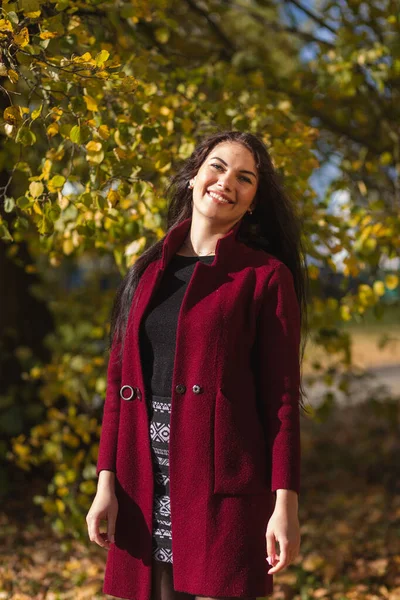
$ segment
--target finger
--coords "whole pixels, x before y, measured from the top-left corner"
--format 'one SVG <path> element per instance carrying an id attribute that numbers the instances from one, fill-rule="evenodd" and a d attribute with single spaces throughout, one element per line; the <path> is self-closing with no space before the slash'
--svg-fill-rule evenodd
<path id="1" fill-rule="evenodd" d="M 287 547 L 283 546 L 280 544 L 281 551 L 280 552 L 278 563 L 274 565 L 271 569 L 268 570 L 268 574 L 272 574 L 277 572 L 281 570 L 288 565 L 288 556 Z"/>
<path id="2" fill-rule="evenodd" d="M 111 544 L 109 539 L 108 538 L 108 534 L 104 532 L 105 533 L 100 533 L 100 537 L 102 538 L 103 542 L 102 547 L 107 549 L 108 551 L 110 548 Z"/>
<path id="3" fill-rule="evenodd" d="M 271 532 L 266 535 L 267 547 L 267 560 L 269 557 L 272 562 L 274 560 L 274 556 L 276 556 L 276 546 L 275 537 L 273 533 Z"/>
<path id="4" fill-rule="evenodd" d="M 115 531 L 116 515 L 112 514 L 114 515 L 109 515 L 109 517 L 107 523 L 107 537 L 110 542 L 113 543 L 115 542 Z"/>
<path id="5" fill-rule="evenodd" d="M 105 540 L 101 537 L 99 529 L 100 521 L 100 517 L 96 515 L 89 517 L 88 523 L 89 539 L 93 542 L 97 543 L 99 546 L 104 547 L 105 545 Z"/>

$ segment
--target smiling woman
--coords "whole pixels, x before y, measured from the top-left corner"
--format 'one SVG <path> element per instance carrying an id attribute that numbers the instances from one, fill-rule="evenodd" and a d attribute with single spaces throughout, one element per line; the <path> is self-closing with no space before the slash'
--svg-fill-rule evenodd
<path id="1" fill-rule="evenodd" d="M 214 247 L 218 236 L 211 242 L 213 230 L 217 227 L 222 229 L 231 226 L 247 212 L 252 213 L 252 204 L 257 191 L 257 169 L 253 153 L 241 144 L 236 142 L 226 141 L 216 145 L 213 149 L 212 156 L 204 161 L 197 173 L 190 181 L 189 187 L 193 190 L 193 206 L 194 226 L 191 232 L 191 243 L 196 254 L 204 253 L 200 249 L 207 245 L 201 238 L 208 238 Z M 233 208 L 227 213 L 219 215 L 213 211 L 215 206 L 229 205 Z M 205 205 L 202 201 L 203 197 L 209 200 Z"/>
<path id="2" fill-rule="evenodd" d="M 87 518 L 90 539 L 108 549 L 104 593 L 133 600 L 184 600 L 264 597 L 273 591 L 272 575 L 292 562 L 299 552 L 300 538 L 297 514 L 300 485 L 300 332 L 306 316 L 306 273 L 298 218 L 275 172 L 265 144 L 253 134 L 228 130 L 203 139 L 172 180 L 166 194 L 170 198 L 166 236 L 146 250 L 127 273 L 117 292 L 111 318 L 110 349 L 106 394 L 97 468 L 99 479 L 97 493 Z M 99 533 L 100 519 L 107 519 L 107 533 Z"/>

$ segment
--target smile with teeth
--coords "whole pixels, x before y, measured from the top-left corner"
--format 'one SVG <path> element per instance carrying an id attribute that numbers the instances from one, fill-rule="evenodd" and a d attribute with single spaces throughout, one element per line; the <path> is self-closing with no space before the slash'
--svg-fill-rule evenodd
<path id="1" fill-rule="evenodd" d="M 231 204 L 233 202 L 231 202 L 218 194 L 214 192 L 208 191 L 207 190 L 208 195 L 209 195 L 213 198 L 222 203 L 227 203 Z"/>

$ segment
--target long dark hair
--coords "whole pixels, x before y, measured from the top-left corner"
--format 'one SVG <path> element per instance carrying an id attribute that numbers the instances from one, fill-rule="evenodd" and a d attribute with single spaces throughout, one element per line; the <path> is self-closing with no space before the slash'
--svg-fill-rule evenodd
<path id="1" fill-rule="evenodd" d="M 256 195 L 253 201 L 254 208 L 252 214 L 246 212 L 241 221 L 237 235 L 238 239 L 250 246 L 264 249 L 285 263 L 292 273 L 297 297 L 300 307 L 302 327 L 302 337 L 300 359 L 302 364 L 308 329 L 307 307 L 308 285 L 308 272 L 305 253 L 302 242 L 300 220 L 279 176 L 275 170 L 269 153 L 262 139 L 255 134 L 237 131 L 220 131 L 207 136 L 200 141 L 190 156 L 170 180 L 166 192 L 168 201 L 167 226 L 165 236 L 145 250 L 126 274 L 117 290 L 112 310 L 109 345 L 110 349 L 114 339 L 120 346 L 120 356 L 122 356 L 127 321 L 134 293 L 142 274 L 150 263 L 161 257 L 163 242 L 170 229 L 192 215 L 192 192 L 188 186 L 189 180 L 195 176 L 205 159 L 216 145 L 225 142 L 236 142 L 241 144 L 251 152 L 256 163 L 259 179 Z M 301 385 L 301 396 L 306 395 Z M 300 405 L 304 410 L 304 404 L 300 398 Z"/>

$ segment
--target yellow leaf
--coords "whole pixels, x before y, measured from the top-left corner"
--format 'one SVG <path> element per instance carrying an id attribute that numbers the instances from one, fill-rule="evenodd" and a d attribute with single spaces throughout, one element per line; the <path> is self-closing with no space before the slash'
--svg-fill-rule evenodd
<path id="1" fill-rule="evenodd" d="M 14 70 L 13 69 L 9 69 L 7 72 L 7 75 L 11 83 L 15 83 L 18 81 L 19 77 L 18 73 Z"/>
<path id="2" fill-rule="evenodd" d="M 65 512 L 65 505 L 61 500 L 57 498 L 55 501 L 55 503 L 57 507 L 59 513 L 62 514 Z"/>
<path id="3" fill-rule="evenodd" d="M 104 159 L 104 153 L 102 150 L 101 152 L 93 153 L 87 153 L 86 158 L 89 163 L 90 164 L 97 165 L 101 163 Z"/>
<path id="4" fill-rule="evenodd" d="M 63 243 L 63 250 L 64 254 L 69 255 L 74 251 L 74 247 L 73 242 L 71 238 L 67 239 L 65 239 Z"/>
<path id="5" fill-rule="evenodd" d="M 122 161 L 121 160 L 126 158 L 127 156 L 127 152 L 122 149 L 117 147 L 113 149 L 113 152 L 118 161 Z"/>
<path id="6" fill-rule="evenodd" d="M 102 50 L 96 57 L 96 65 L 101 68 L 108 59 L 110 55 L 110 53 L 106 50 Z"/>
<path id="7" fill-rule="evenodd" d="M 364 196 L 367 194 L 367 188 L 364 182 L 364 181 L 359 180 L 361 181 L 356 182 L 358 183 L 357 184 L 361 194 Z"/>
<path id="8" fill-rule="evenodd" d="M 40 115 L 42 110 L 42 105 L 43 107 L 42 103 L 39 108 L 38 108 L 33 111 L 31 116 L 32 120 L 36 120 Z"/>
<path id="9" fill-rule="evenodd" d="M 390 290 L 394 290 L 399 284 L 399 280 L 398 276 L 393 274 L 390 274 L 385 276 L 385 283 L 386 287 Z"/>
<path id="10" fill-rule="evenodd" d="M 44 40 L 49 39 L 51 39 L 57 37 L 59 34 L 57 32 L 45 31 L 41 31 L 39 37 Z"/>
<path id="11" fill-rule="evenodd" d="M 91 54 L 88 51 L 81 56 L 74 57 L 72 60 L 74 63 L 82 63 L 89 62 L 95 64 L 95 62 L 92 58 Z"/>
<path id="12" fill-rule="evenodd" d="M 57 487 L 60 487 L 65 485 L 66 484 L 66 480 L 65 476 L 60 473 L 57 473 L 54 478 L 54 482 Z"/>
<path id="13" fill-rule="evenodd" d="M 379 296 L 383 296 L 385 293 L 385 289 L 384 284 L 382 281 L 378 280 L 373 283 L 373 289 L 375 293 Z"/>
<path id="14" fill-rule="evenodd" d="M 37 198 L 38 197 L 43 193 L 44 189 L 43 183 L 34 181 L 30 183 L 29 189 L 30 193 L 33 198 Z"/>
<path id="15" fill-rule="evenodd" d="M 61 117 L 63 114 L 63 110 L 59 107 L 53 107 L 51 111 L 51 117 L 52 117 L 54 121 L 59 121 Z"/>
<path id="16" fill-rule="evenodd" d="M 55 136 L 59 131 L 59 127 L 57 123 L 55 122 L 51 124 L 50 124 L 48 128 L 47 129 L 47 134 L 51 137 Z"/>
<path id="17" fill-rule="evenodd" d="M 30 449 L 29 446 L 25 446 L 21 444 L 17 443 L 18 444 L 14 444 L 14 450 L 17 455 L 22 458 L 26 458 L 29 454 L 30 453 Z"/>
<path id="18" fill-rule="evenodd" d="M 393 158 L 392 154 L 388 152 L 384 152 L 384 153 L 380 155 L 379 160 L 380 164 L 385 165 L 385 166 L 390 164 L 393 162 Z"/>
<path id="19" fill-rule="evenodd" d="M 359 298 L 361 305 L 366 306 L 372 306 L 375 300 L 375 297 L 373 289 L 367 284 L 360 284 L 358 287 L 358 292 Z"/>
<path id="20" fill-rule="evenodd" d="M 18 106 L 10 106 L 5 109 L 3 114 L 4 120 L 8 123 L 12 125 L 18 125 L 21 123 L 22 119 L 22 112 L 20 107 Z"/>
<path id="21" fill-rule="evenodd" d="M 98 106 L 95 99 L 88 95 L 87 95 L 83 97 L 83 98 L 86 104 L 88 110 L 93 111 L 98 111 Z"/>
<path id="22" fill-rule="evenodd" d="M 40 205 L 38 201 L 35 201 L 33 205 L 33 209 L 35 213 L 39 215 L 43 215 L 43 213 L 41 209 Z"/>
<path id="23" fill-rule="evenodd" d="M 12 32 L 13 30 L 11 22 L 7 19 L 0 19 L 0 32 L 3 31 L 7 31 Z"/>
<path id="24" fill-rule="evenodd" d="M 25 47 L 28 43 L 29 45 L 29 32 L 27 27 L 23 27 L 19 32 L 19 33 L 13 35 L 13 39 L 16 45 L 20 47 Z"/>
<path id="25" fill-rule="evenodd" d="M 99 142 L 98 142 L 91 140 L 86 144 L 86 148 L 88 152 L 97 153 L 95 152 L 100 152 L 102 149 L 102 144 Z"/>
<path id="26" fill-rule="evenodd" d="M 52 163 L 49 159 L 46 159 L 44 164 L 42 173 L 45 180 L 47 180 L 49 179 Z"/>
<path id="27" fill-rule="evenodd" d="M 351 314 L 350 307 L 346 305 L 342 305 L 340 308 L 340 313 L 342 320 L 347 321 L 351 320 Z"/>
<path id="28" fill-rule="evenodd" d="M 316 265 L 310 264 L 308 267 L 308 272 L 310 279 L 314 279 L 315 280 L 319 278 L 320 271 L 318 267 Z"/>
<path id="29" fill-rule="evenodd" d="M 110 131 L 108 126 L 106 125 L 101 125 L 98 130 L 98 134 L 101 135 L 99 136 L 106 140 L 110 137 Z"/>
<path id="30" fill-rule="evenodd" d="M 107 198 L 113 207 L 117 203 L 120 198 L 120 193 L 114 190 L 110 190 L 108 193 Z"/>

